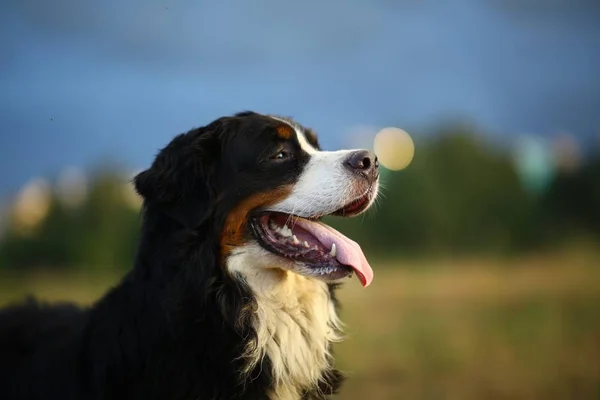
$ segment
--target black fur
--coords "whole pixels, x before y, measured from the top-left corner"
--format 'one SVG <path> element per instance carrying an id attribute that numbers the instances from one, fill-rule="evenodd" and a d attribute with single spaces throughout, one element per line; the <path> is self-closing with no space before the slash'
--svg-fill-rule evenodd
<path id="1" fill-rule="evenodd" d="M 80 309 L 72 305 L 45 305 L 32 300 L 0 311 L 0 399 L 50 399 L 63 400 L 82 399 L 141 400 L 162 399 L 264 399 L 271 383 L 268 358 L 250 374 L 252 379 L 243 380 L 239 372 L 244 361 L 239 359 L 245 345 L 255 335 L 243 311 L 253 307 L 253 296 L 242 280 L 233 278 L 224 270 L 220 252 L 219 239 L 225 219 L 232 208 L 253 193 L 271 190 L 296 180 L 308 156 L 296 148 L 296 157 L 284 165 L 273 167 L 261 162 L 275 147 L 273 119 L 247 112 L 216 120 L 207 126 L 179 135 L 159 153 L 151 167 L 134 178 L 136 189 L 144 198 L 142 236 L 134 267 L 120 283 L 89 309 Z M 342 378 L 336 370 L 324 377 L 324 386 L 306 391 L 305 399 L 321 399 L 320 390 L 337 391 Z"/>

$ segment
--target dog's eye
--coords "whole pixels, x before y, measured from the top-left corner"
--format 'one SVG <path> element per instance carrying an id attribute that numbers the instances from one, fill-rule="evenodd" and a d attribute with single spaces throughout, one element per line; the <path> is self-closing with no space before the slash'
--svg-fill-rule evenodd
<path id="1" fill-rule="evenodd" d="M 280 151 L 273 156 L 272 159 L 279 160 L 285 159 L 288 158 L 288 154 L 287 152 L 282 150 L 283 151 Z"/>

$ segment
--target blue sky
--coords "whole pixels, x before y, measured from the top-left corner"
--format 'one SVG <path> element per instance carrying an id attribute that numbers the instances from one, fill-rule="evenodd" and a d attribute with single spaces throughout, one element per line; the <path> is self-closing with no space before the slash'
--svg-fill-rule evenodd
<path id="1" fill-rule="evenodd" d="M 3 127 L 0 144 L 0 195 L 15 190 L 32 176 L 51 176 L 68 165 L 90 166 L 106 156 L 141 169 L 172 136 L 226 114 L 248 109 L 291 115 L 318 131 L 326 148 L 344 145 L 344 133 L 356 126 L 426 127 L 446 118 L 469 118 L 496 136 L 529 133 L 551 136 L 561 130 L 570 131 L 583 141 L 591 141 L 600 129 L 600 4 L 589 0 L 494 0 L 412 1 L 354 0 L 287 2 L 272 0 L 248 1 L 155 1 L 5 0 L 0 7 L 1 58 L 0 67 L 0 121 Z"/>

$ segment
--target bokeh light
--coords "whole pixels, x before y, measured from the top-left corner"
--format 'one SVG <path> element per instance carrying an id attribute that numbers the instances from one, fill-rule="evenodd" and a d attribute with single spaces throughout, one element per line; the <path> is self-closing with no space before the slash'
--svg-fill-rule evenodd
<path id="1" fill-rule="evenodd" d="M 408 133 L 401 129 L 393 127 L 389 127 L 383 129 L 376 134 L 374 141 L 374 151 L 378 158 L 381 165 L 390 170 L 395 171 L 401 170 L 407 167 L 412 161 L 415 151 L 414 142 Z"/>
<path id="2" fill-rule="evenodd" d="M 365 149 L 378 154 L 380 189 L 372 208 L 357 218 L 326 217 L 322 219 L 361 247 L 376 274 L 373 283 L 366 291 L 356 278 L 344 282 L 338 293 L 348 340 L 333 345 L 335 367 L 350 374 L 335 399 L 351 400 L 510 399 L 600 399 L 600 73 L 600 1 L 322 1 L 317 12 L 305 2 L 124 1 L 116 10 L 114 2 L 21 0 L 2 2 L 0 17 L 3 47 L 0 80 L 0 257 L 0 310 L 33 296 L 42 303 L 72 301 L 86 307 L 111 291 L 134 267 L 144 219 L 142 199 L 135 191 L 133 177 L 150 166 L 158 152 L 178 134 L 244 110 L 290 117 L 315 131 L 322 150 Z M 11 363 L 0 349 L 0 358 L 8 371 L 20 369 L 27 361 Z M 32 323 L 26 336 L 45 338 L 47 333 Z M 227 154 L 227 162 L 245 154 L 246 146 Z M 300 213 L 319 200 L 311 197 L 294 211 Z M 119 346 L 119 339 L 106 334 L 101 341 Z M 211 291 L 210 302 L 222 300 L 223 291 Z M 222 183 L 233 191 L 242 176 Z M 177 318 L 167 306 L 160 317 Z M 306 283 L 287 272 L 278 276 Z M 323 188 L 327 177 L 313 176 Z M 137 352 L 135 341 L 123 352 Z M 281 351 L 294 351 L 292 342 Z M 1 382 L 11 377 L 0 372 Z"/>
<path id="3" fill-rule="evenodd" d="M 534 193 L 542 193 L 550 184 L 555 172 L 555 164 L 552 152 L 548 142 L 539 137 L 532 135 L 523 135 L 516 143 L 513 157 L 516 169 L 519 174 L 526 189 Z"/>

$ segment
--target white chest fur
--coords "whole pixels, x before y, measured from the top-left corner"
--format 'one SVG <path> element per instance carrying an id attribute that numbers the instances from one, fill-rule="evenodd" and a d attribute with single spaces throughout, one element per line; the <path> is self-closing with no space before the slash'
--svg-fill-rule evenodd
<path id="1" fill-rule="evenodd" d="M 324 372 L 332 368 L 332 360 L 329 352 L 330 342 L 341 341 L 341 323 L 338 318 L 326 283 L 270 266 L 264 267 L 268 260 L 278 261 L 275 257 L 265 254 L 264 250 L 251 245 L 237 251 L 228 258 L 228 267 L 230 272 L 240 274 L 248 283 L 256 299 L 256 306 L 252 311 L 251 321 L 257 334 L 256 340 L 249 343 L 244 357 L 247 361 L 246 373 L 250 372 L 266 356 L 271 360 L 274 389 L 271 395 L 273 399 L 291 400 L 299 399 L 303 389 L 316 386 Z"/>

